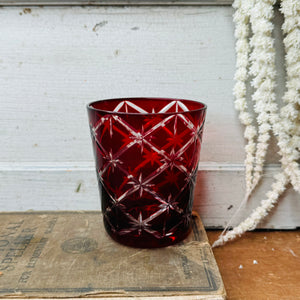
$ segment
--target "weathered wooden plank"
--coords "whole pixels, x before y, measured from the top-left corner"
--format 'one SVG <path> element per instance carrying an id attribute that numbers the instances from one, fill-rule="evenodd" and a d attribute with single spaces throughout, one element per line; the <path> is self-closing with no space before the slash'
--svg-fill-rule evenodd
<path id="1" fill-rule="evenodd" d="M 231 5 L 234 0 L 171 0 L 173 1 L 167 0 L 64 0 L 60 1 L 56 0 L 0 0 L 0 5 L 14 5 L 12 6 L 21 5 L 65 5 L 110 5 L 108 6 L 117 5 Z"/>
<path id="2" fill-rule="evenodd" d="M 86 167 L 87 163 L 77 166 L 59 167 L 48 164 L 37 168 L 21 167 L 0 172 L 0 189 L 1 193 L 0 202 L 1 211 L 25 211 L 29 209 L 38 210 L 100 210 L 100 203 L 95 172 L 93 166 Z M 219 170 L 214 166 L 200 166 L 206 170 L 199 173 L 195 194 L 194 206 L 207 227 L 223 227 L 238 206 L 244 194 L 244 182 L 243 175 L 244 171 L 241 166 L 225 166 Z M 266 220 L 261 224 L 259 228 L 294 228 L 300 225 L 300 206 L 299 195 L 289 188 L 277 206 Z M 280 169 L 275 167 L 267 169 L 263 182 L 245 208 L 241 210 L 241 214 L 234 224 L 248 216 L 264 197 L 264 193 L 269 189 L 272 183 L 272 176 Z"/>
<path id="3" fill-rule="evenodd" d="M 199 213 L 204 223 L 208 227 L 215 227 L 217 223 L 219 226 L 224 227 L 229 219 L 235 212 L 243 198 L 245 193 L 244 186 L 244 170 L 232 170 L 219 170 L 221 171 L 212 170 L 202 171 L 199 173 L 195 195 L 195 203 L 196 209 Z M 289 186 L 269 215 L 258 226 L 258 228 L 274 228 L 289 229 L 299 227 L 300 221 L 300 207 L 299 194 Z M 232 225 L 236 225 L 250 215 L 253 210 L 259 206 L 261 200 L 266 199 L 265 193 L 271 189 L 271 185 L 274 181 L 273 176 L 280 171 L 280 168 L 274 167 L 268 167 L 266 170 L 262 181 L 245 206 L 233 222 Z"/>
<path id="4" fill-rule="evenodd" d="M 208 104 L 208 110 L 201 161 L 240 163 L 244 161 L 244 147 L 243 128 L 240 124 L 233 106 L 232 90 L 235 61 L 232 11 L 231 7 L 126 7 L 49 7 L 45 8 L 33 7 L 29 10 L 18 7 L 6 7 L 0 10 L 0 90 L 1 96 L 0 117 L 0 141 L 3 146 L 0 152 L 0 161 L 93 161 L 85 106 L 88 102 L 101 98 L 140 96 L 156 96 L 198 99 Z M 278 86 L 279 98 L 284 89 L 283 82 L 284 77 L 282 51 L 279 51 L 278 65 L 279 73 Z M 272 147 L 268 157 L 268 162 L 277 162 L 276 147 Z M 277 15 L 276 24 L 276 35 L 280 36 L 280 19 Z M 280 50 L 281 45 L 278 38 L 277 46 Z"/>

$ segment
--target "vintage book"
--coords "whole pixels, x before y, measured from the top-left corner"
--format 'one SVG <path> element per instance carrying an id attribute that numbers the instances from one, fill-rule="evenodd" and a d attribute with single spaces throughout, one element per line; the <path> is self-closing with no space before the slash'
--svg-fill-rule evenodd
<path id="1" fill-rule="evenodd" d="M 192 231 L 186 240 L 176 245 L 158 249 L 136 249 L 120 245 L 112 240 L 106 233 L 103 226 L 101 212 L 44 212 L 0 213 L 0 298 L 8 298 L 15 297 L 23 299 L 30 298 L 86 298 L 91 297 L 99 299 L 157 299 L 225 299 L 225 292 L 221 277 L 204 229 L 198 216 L 194 214 L 193 218 Z"/>

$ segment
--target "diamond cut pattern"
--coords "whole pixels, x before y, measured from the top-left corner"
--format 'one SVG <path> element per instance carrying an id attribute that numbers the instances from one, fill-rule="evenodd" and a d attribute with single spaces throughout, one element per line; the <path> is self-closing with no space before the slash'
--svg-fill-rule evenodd
<path id="1" fill-rule="evenodd" d="M 153 107 L 147 102 L 125 100 L 119 102 L 111 113 L 99 112 L 90 125 L 92 137 L 94 144 L 99 183 L 109 196 L 104 206 L 104 215 L 112 231 L 123 236 L 134 234 L 138 238 L 146 234 L 156 239 L 160 239 L 173 234 L 179 226 L 188 226 L 192 205 L 185 202 L 192 202 L 192 193 L 194 185 L 194 179 L 198 165 L 205 111 L 196 113 L 190 112 L 186 104 L 178 100 L 171 101 L 161 107 Z M 121 226 L 116 219 L 116 215 L 124 220 Z"/>

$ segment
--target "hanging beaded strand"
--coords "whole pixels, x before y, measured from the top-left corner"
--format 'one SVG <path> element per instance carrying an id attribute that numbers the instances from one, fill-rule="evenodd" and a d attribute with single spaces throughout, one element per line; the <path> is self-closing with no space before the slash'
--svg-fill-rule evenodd
<path id="1" fill-rule="evenodd" d="M 257 1 L 250 13 L 250 18 L 253 31 L 253 36 L 250 43 L 253 48 L 251 59 L 252 64 L 250 72 L 254 77 L 252 84 L 256 90 L 252 97 L 255 103 L 255 110 L 257 114 L 257 120 L 259 128 L 259 134 L 256 147 L 255 163 L 256 163 L 251 181 L 252 185 L 250 189 L 250 194 L 261 178 L 265 156 L 270 135 L 269 132 L 271 128 L 274 134 L 277 138 L 281 157 L 282 171 L 274 176 L 274 182 L 270 191 L 266 193 L 266 199 L 262 200 L 260 206 L 253 211 L 248 218 L 235 227 L 231 231 L 223 232 L 219 238 L 212 246 L 215 247 L 222 245 L 228 241 L 240 236 L 246 231 L 255 229 L 259 223 L 269 212 L 274 206 L 285 189 L 287 185 L 290 181 L 296 191 L 300 192 L 300 171 L 298 161 L 300 157 L 300 101 L 299 97 L 300 87 L 300 8 L 300 2 L 292 0 L 283 0 L 281 10 L 284 16 L 283 32 L 286 36 L 284 42 L 286 53 L 287 85 L 287 89 L 283 99 L 286 104 L 281 110 L 279 115 L 275 99 L 274 89 L 275 75 L 274 52 L 273 41 L 271 35 L 273 28 L 271 21 L 273 14 L 273 9 L 275 1 Z M 240 2 L 235 0 L 234 6 L 238 11 Z M 246 188 L 246 197 L 250 196 L 247 189 Z M 249 155 L 247 147 L 246 148 L 246 157 Z M 246 171 L 246 181 L 249 176 Z M 241 25 L 236 22 L 236 27 Z M 244 13 L 241 9 L 239 13 Z M 244 1 L 249 3 L 252 1 Z"/>

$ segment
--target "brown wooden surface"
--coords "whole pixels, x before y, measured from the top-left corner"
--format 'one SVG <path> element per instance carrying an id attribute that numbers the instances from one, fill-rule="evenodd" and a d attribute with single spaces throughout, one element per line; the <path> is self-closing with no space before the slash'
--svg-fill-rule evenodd
<path id="1" fill-rule="evenodd" d="M 294 231 L 262 231 L 246 233 L 243 237 L 222 247 L 214 248 L 213 251 L 221 273 L 227 294 L 229 300 L 241 299 L 244 300 L 249 299 L 253 300 L 268 299 L 294 299 L 300 299 L 300 230 Z M 215 241 L 220 233 L 220 231 L 207 231 L 208 237 L 211 244 Z"/>

